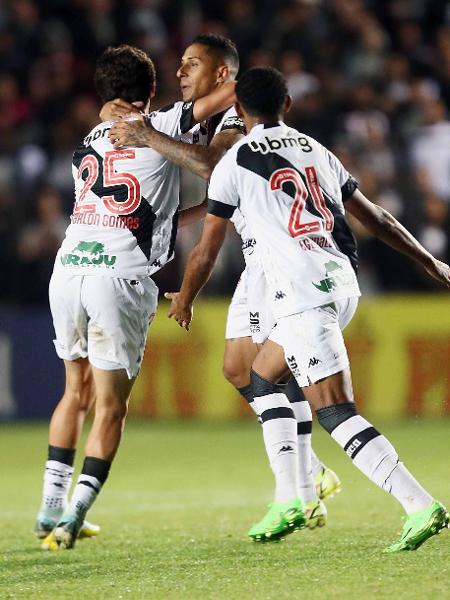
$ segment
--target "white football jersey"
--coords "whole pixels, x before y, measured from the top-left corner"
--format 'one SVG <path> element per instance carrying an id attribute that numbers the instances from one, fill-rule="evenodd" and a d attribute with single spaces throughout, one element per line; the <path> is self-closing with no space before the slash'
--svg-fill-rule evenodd
<path id="1" fill-rule="evenodd" d="M 176 235 L 176 224 L 179 201 L 179 167 L 150 148 L 127 148 L 115 150 L 107 137 L 112 123 L 104 122 L 94 128 L 75 150 L 72 168 L 75 185 L 75 202 L 70 224 L 56 260 L 55 268 L 69 269 L 72 273 L 88 275 L 98 274 L 129 279 L 140 279 L 155 272 L 172 258 Z M 176 102 L 149 115 L 152 125 L 158 130 L 176 139 L 192 143 L 206 143 L 208 134 L 205 124 L 193 124 L 193 103 Z"/>
<path id="2" fill-rule="evenodd" d="M 250 231 L 249 227 L 246 224 L 243 216 L 239 209 L 236 209 L 230 219 L 242 241 L 242 249 L 246 265 L 252 258 L 256 261 L 256 254 L 255 250 L 256 242 Z M 228 129 L 236 129 L 245 135 L 245 126 L 242 119 L 238 116 L 234 107 L 234 105 L 224 112 L 214 132 L 214 135 Z"/>
<path id="3" fill-rule="evenodd" d="M 209 186 L 209 213 L 229 219 L 237 206 L 255 238 L 269 288 L 273 311 L 276 318 L 293 314 L 343 298 L 361 295 L 355 273 L 357 260 L 355 239 L 345 219 L 344 200 L 355 191 L 357 184 L 334 155 L 315 140 L 281 123 L 256 125 L 247 136 L 231 148 L 214 169 Z"/>

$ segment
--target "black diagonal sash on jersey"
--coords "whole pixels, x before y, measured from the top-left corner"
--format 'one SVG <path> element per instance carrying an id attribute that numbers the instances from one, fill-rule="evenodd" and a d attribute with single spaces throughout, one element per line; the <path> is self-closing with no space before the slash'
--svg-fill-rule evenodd
<path id="1" fill-rule="evenodd" d="M 239 148 L 237 155 L 237 164 L 242 167 L 260 176 L 269 181 L 274 171 L 285 168 L 289 168 L 295 170 L 302 179 L 308 194 L 305 205 L 308 212 L 322 220 L 324 215 L 321 215 L 315 207 L 309 189 L 306 178 L 292 163 L 282 156 L 274 152 L 269 153 L 264 155 L 260 152 L 255 152 L 246 144 Z M 347 256 L 356 272 L 358 264 L 356 241 L 344 215 L 339 211 L 338 207 L 325 192 L 321 187 L 326 205 L 334 216 L 334 228 L 331 234 L 339 250 Z M 295 186 L 287 182 L 282 190 L 295 200 L 296 194 Z"/>
<path id="2" fill-rule="evenodd" d="M 338 205 L 334 203 L 322 187 L 321 185 L 320 187 L 327 206 L 333 215 L 334 219 L 334 225 L 332 233 L 332 236 L 338 248 L 342 252 L 348 257 L 356 274 L 358 271 L 358 252 L 356 239 L 344 215 L 339 209 Z"/>
<path id="3" fill-rule="evenodd" d="M 121 184 L 103 187 L 103 157 L 90 146 L 85 147 L 81 145 L 76 148 L 73 158 L 73 164 L 78 169 L 84 157 L 91 154 L 95 156 L 98 162 L 99 168 L 98 177 L 94 184 L 90 189 L 94 194 L 100 198 L 113 195 L 116 202 L 125 202 L 128 197 L 127 185 Z M 152 244 L 153 228 L 156 217 L 151 207 L 144 197 L 141 196 L 141 201 L 137 209 L 125 216 L 139 218 L 139 226 L 135 229 L 128 228 L 136 239 L 137 244 L 148 260 L 150 259 Z M 81 176 L 83 179 L 83 172 Z"/>
<path id="4" fill-rule="evenodd" d="M 282 156 L 273 152 L 264 155 L 258 151 L 254 151 L 246 144 L 239 148 L 237 155 L 237 164 L 242 167 L 260 176 L 269 181 L 272 175 L 276 170 L 286 168 L 292 169 L 301 177 L 308 194 L 305 205 L 308 212 L 322 220 L 323 216 L 315 208 L 305 175 L 295 167 L 292 163 Z M 283 191 L 294 199 L 296 198 L 296 191 L 294 185 L 287 182 L 283 187 Z"/>
<path id="5" fill-rule="evenodd" d="M 207 144 L 208 146 L 216 132 L 216 130 L 219 124 L 222 119 L 225 112 L 226 111 L 222 111 L 222 112 L 215 115 L 208 119 L 206 123 L 207 129 Z"/>

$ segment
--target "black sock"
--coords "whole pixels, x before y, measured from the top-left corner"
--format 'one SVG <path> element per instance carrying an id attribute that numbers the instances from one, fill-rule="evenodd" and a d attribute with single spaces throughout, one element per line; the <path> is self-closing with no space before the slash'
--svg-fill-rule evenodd
<path id="1" fill-rule="evenodd" d="M 71 449 L 58 447 L 50 445 L 48 447 L 48 460 L 55 461 L 65 464 L 69 466 L 73 466 L 76 449 Z"/>

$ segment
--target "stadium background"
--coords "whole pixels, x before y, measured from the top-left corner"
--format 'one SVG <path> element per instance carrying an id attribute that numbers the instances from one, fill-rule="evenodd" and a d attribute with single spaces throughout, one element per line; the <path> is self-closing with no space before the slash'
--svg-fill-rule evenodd
<path id="1" fill-rule="evenodd" d="M 242 1 L 94 0 L 17 0 L 0 4 L 0 419 L 31 419 L 48 417 L 62 390 L 62 368 L 54 353 L 46 290 L 54 257 L 66 227 L 73 200 L 71 157 L 73 148 L 98 120 L 99 103 L 91 84 L 95 59 L 106 46 L 126 42 L 144 48 L 156 62 L 159 86 L 154 107 L 168 104 L 179 96 L 175 74 L 182 50 L 199 31 L 226 34 L 237 43 L 243 68 L 255 65 L 275 65 L 286 74 L 294 103 L 287 122 L 331 147 L 358 180 L 364 193 L 398 217 L 437 258 L 450 261 L 450 122 L 450 2 L 432 0 L 359 1 L 355 0 Z M 365 298 L 346 336 L 351 354 L 357 398 L 368 414 L 390 417 L 450 414 L 450 324 L 448 295 L 409 262 L 369 236 L 353 222 L 361 254 L 360 280 Z M 242 266 L 238 237 L 231 231 L 217 269 L 197 307 L 192 333 L 186 334 L 166 319 L 164 303 L 152 330 L 142 372 L 134 392 L 131 413 L 151 418 L 236 418 L 249 414 L 235 391 L 222 379 L 221 366 L 226 307 Z M 156 277 L 161 291 L 177 289 L 186 256 L 200 229 L 192 226 L 179 232 L 177 258 Z M 202 200 L 205 186 L 193 176 L 184 175 L 183 206 Z"/>

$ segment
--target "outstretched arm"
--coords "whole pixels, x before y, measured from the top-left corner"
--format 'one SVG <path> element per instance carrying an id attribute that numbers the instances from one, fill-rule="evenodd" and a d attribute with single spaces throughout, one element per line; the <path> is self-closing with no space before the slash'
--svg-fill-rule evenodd
<path id="1" fill-rule="evenodd" d="M 219 133 L 214 137 L 209 146 L 205 146 L 184 143 L 176 140 L 167 135 L 156 130 L 149 124 L 145 125 L 143 121 L 135 120 L 133 121 L 124 121 L 115 123 L 109 132 L 109 139 L 116 149 L 123 146 L 136 147 L 150 147 L 169 160 L 180 166 L 189 170 L 207 180 L 210 176 L 216 164 L 229 148 L 237 141 L 243 137 L 239 129 L 230 129 Z"/>
<path id="2" fill-rule="evenodd" d="M 369 232 L 399 252 L 406 255 L 421 265 L 428 274 L 450 288 L 450 267 L 432 256 L 405 227 L 400 224 L 389 212 L 367 199 L 360 191 L 356 190 L 350 198 L 345 203 L 346 210 L 362 223 Z"/>
<path id="3" fill-rule="evenodd" d="M 207 214 L 204 224 L 202 235 L 199 241 L 190 253 L 186 267 L 181 287 L 179 293 L 166 293 L 165 297 L 172 301 L 168 314 L 169 318 L 174 318 L 179 325 L 189 330 L 193 311 L 193 303 L 196 297 L 208 280 L 213 270 L 217 256 L 225 238 L 227 227 L 227 219 Z"/>
<path id="4" fill-rule="evenodd" d="M 184 227 L 200 220 L 204 218 L 207 212 L 207 198 L 202 203 L 190 207 L 179 212 L 178 224 L 178 228 Z"/>
<path id="5" fill-rule="evenodd" d="M 194 101 L 193 110 L 194 123 L 199 123 L 232 106 L 235 101 L 235 90 L 236 82 L 232 81 L 218 86 L 215 90 L 206 96 L 198 99 Z M 115 121 L 131 115 L 139 115 L 145 103 L 136 103 L 132 104 L 122 99 L 118 98 L 104 104 L 101 109 L 99 115 L 102 121 Z"/>

